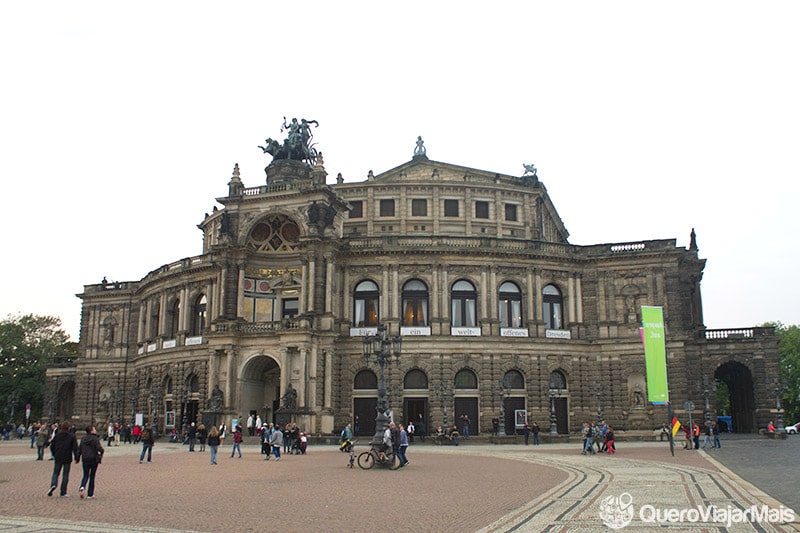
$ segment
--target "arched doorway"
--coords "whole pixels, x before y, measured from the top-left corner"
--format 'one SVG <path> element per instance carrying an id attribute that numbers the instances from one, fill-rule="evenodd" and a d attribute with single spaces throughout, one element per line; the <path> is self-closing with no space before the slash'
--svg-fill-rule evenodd
<path id="1" fill-rule="evenodd" d="M 730 395 L 729 400 L 732 431 L 744 433 L 756 431 L 754 388 L 752 374 L 749 368 L 738 362 L 730 361 L 718 367 L 714 374 L 714 378 L 726 384 Z"/>
<path id="2" fill-rule="evenodd" d="M 268 356 L 257 356 L 250 360 L 244 367 L 240 380 L 240 398 L 239 413 L 246 418 L 248 414 L 254 412 L 261 416 L 263 421 L 274 421 L 274 414 L 279 406 L 280 396 L 280 369 L 276 361 Z"/>
<path id="3" fill-rule="evenodd" d="M 69 381 L 62 384 L 57 392 L 56 409 L 55 415 L 58 420 L 68 420 L 74 412 L 74 403 L 75 385 L 74 381 Z"/>

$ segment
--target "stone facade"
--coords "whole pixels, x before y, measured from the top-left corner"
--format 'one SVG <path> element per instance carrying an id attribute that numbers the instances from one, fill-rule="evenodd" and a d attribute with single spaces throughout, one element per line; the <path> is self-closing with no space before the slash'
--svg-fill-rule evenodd
<path id="1" fill-rule="evenodd" d="M 666 408 L 646 402 L 646 375 L 640 331 L 642 306 L 661 306 L 664 311 L 671 395 L 677 416 L 685 419 L 684 401 L 695 400 L 694 418 L 703 417 L 705 396 L 713 413 L 715 398 L 709 391 L 716 378 L 729 386 L 735 429 L 752 432 L 776 415 L 769 380 L 778 373 L 777 340 L 771 329 L 749 328 L 710 331 L 704 328 L 700 286 L 706 260 L 699 258 L 694 234 L 687 250 L 672 240 L 574 246 L 543 184 L 535 174 L 516 177 L 433 161 L 418 153 L 407 163 L 361 182 L 328 184 L 321 155 L 313 163 L 278 159 L 268 166 L 266 185 L 245 188 L 237 166 L 229 183 L 229 195 L 198 225 L 204 236 L 202 254 L 158 267 L 140 280 L 86 285 L 83 292 L 79 358 L 73 367 L 48 369 L 47 395 L 53 416 L 102 425 L 112 419 L 131 421 L 137 413 L 164 431 L 191 421 L 217 422 L 259 413 L 264 420 L 292 419 L 312 433 L 334 433 L 358 416 L 360 434 L 373 433 L 379 369 L 365 361 L 362 340 L 383 325 L 402 338 L 402 356 L 386 369 L 386 387 L 394 419 L 413 419 L 427 431 L 469 415 L 472 433 L 489 431 L 502 406 L 506 431 L 514 431 L 517 410 L 548 431 L 573 432 L 600 414 L 619 429 L 652 429 L 666 420 Z M 284 397 L 290 388 L 297 399 L 288 408 Z"/>

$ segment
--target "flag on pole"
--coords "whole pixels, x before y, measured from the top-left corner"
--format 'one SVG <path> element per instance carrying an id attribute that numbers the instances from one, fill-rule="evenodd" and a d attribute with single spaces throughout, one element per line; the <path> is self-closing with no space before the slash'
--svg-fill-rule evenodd
<path id="1" fill-rule="evenodd" d="M 681 426 L 680 422 L 678 421 L 677 417 L 673 417 L 672 422 L 672 427 L 671 429 L 673 439 L 679 430 L 680 430 Z"/>
<path id="2" fill-rule="evenodd" d="M 661 307 L 642 306 L 642 315 L 646 370 L 647 379 L 648 399 L 652 404 L 666 404 L 669 400 L 667 377 L 665 337 L 665 330 L 663 318 L 663 311 Z"/>

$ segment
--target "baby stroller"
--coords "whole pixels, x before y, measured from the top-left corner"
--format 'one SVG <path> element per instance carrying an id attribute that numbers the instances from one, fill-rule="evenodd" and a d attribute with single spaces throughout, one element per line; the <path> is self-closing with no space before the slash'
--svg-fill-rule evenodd
<path id="1" fill-rule="evenodd" d="M 355 456 L 354 451 L 354 441 L 347 439 L 341 443 L 339 449 L 341 452 L 349 454 L 349 462 L 348 466 L 353 469 Z"/>
<path id="2" fill-rule="evenodd" d="M 291 455 L 297 455 L 301 454 L 300 439 L 298 438 L 292 438 L 289 453 Z"/>

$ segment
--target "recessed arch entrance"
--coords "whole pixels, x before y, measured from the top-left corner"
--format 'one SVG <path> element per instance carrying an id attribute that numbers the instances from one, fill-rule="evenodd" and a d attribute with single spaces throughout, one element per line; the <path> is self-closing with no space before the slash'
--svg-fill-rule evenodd
<path id="1" fill-rule="evenodd" d="M 240 395 L 239 414 L 245 418 L 250 414 L 254 413 L 261 416 L 262 420 L 266 422 L 270 421 L 274 422 L 274 414 L 279 406 L 280 396 L 280 368 L 276 360 L 269 356 L 260 355 L 252 358 L 245 365 L 240 377 Z"/>
<path id="2" fill-rule="evenodd" d="M 729 399 L 732 428 L 733 432 L 740 432 L 744 433 L 756 431 L 754 386 L 752 374 L 749 368 L 743 364 L 735 361 L 729 361 L 719 366 L 715 371 L 714 378 L 726 384 L 730 395 Z"/>

